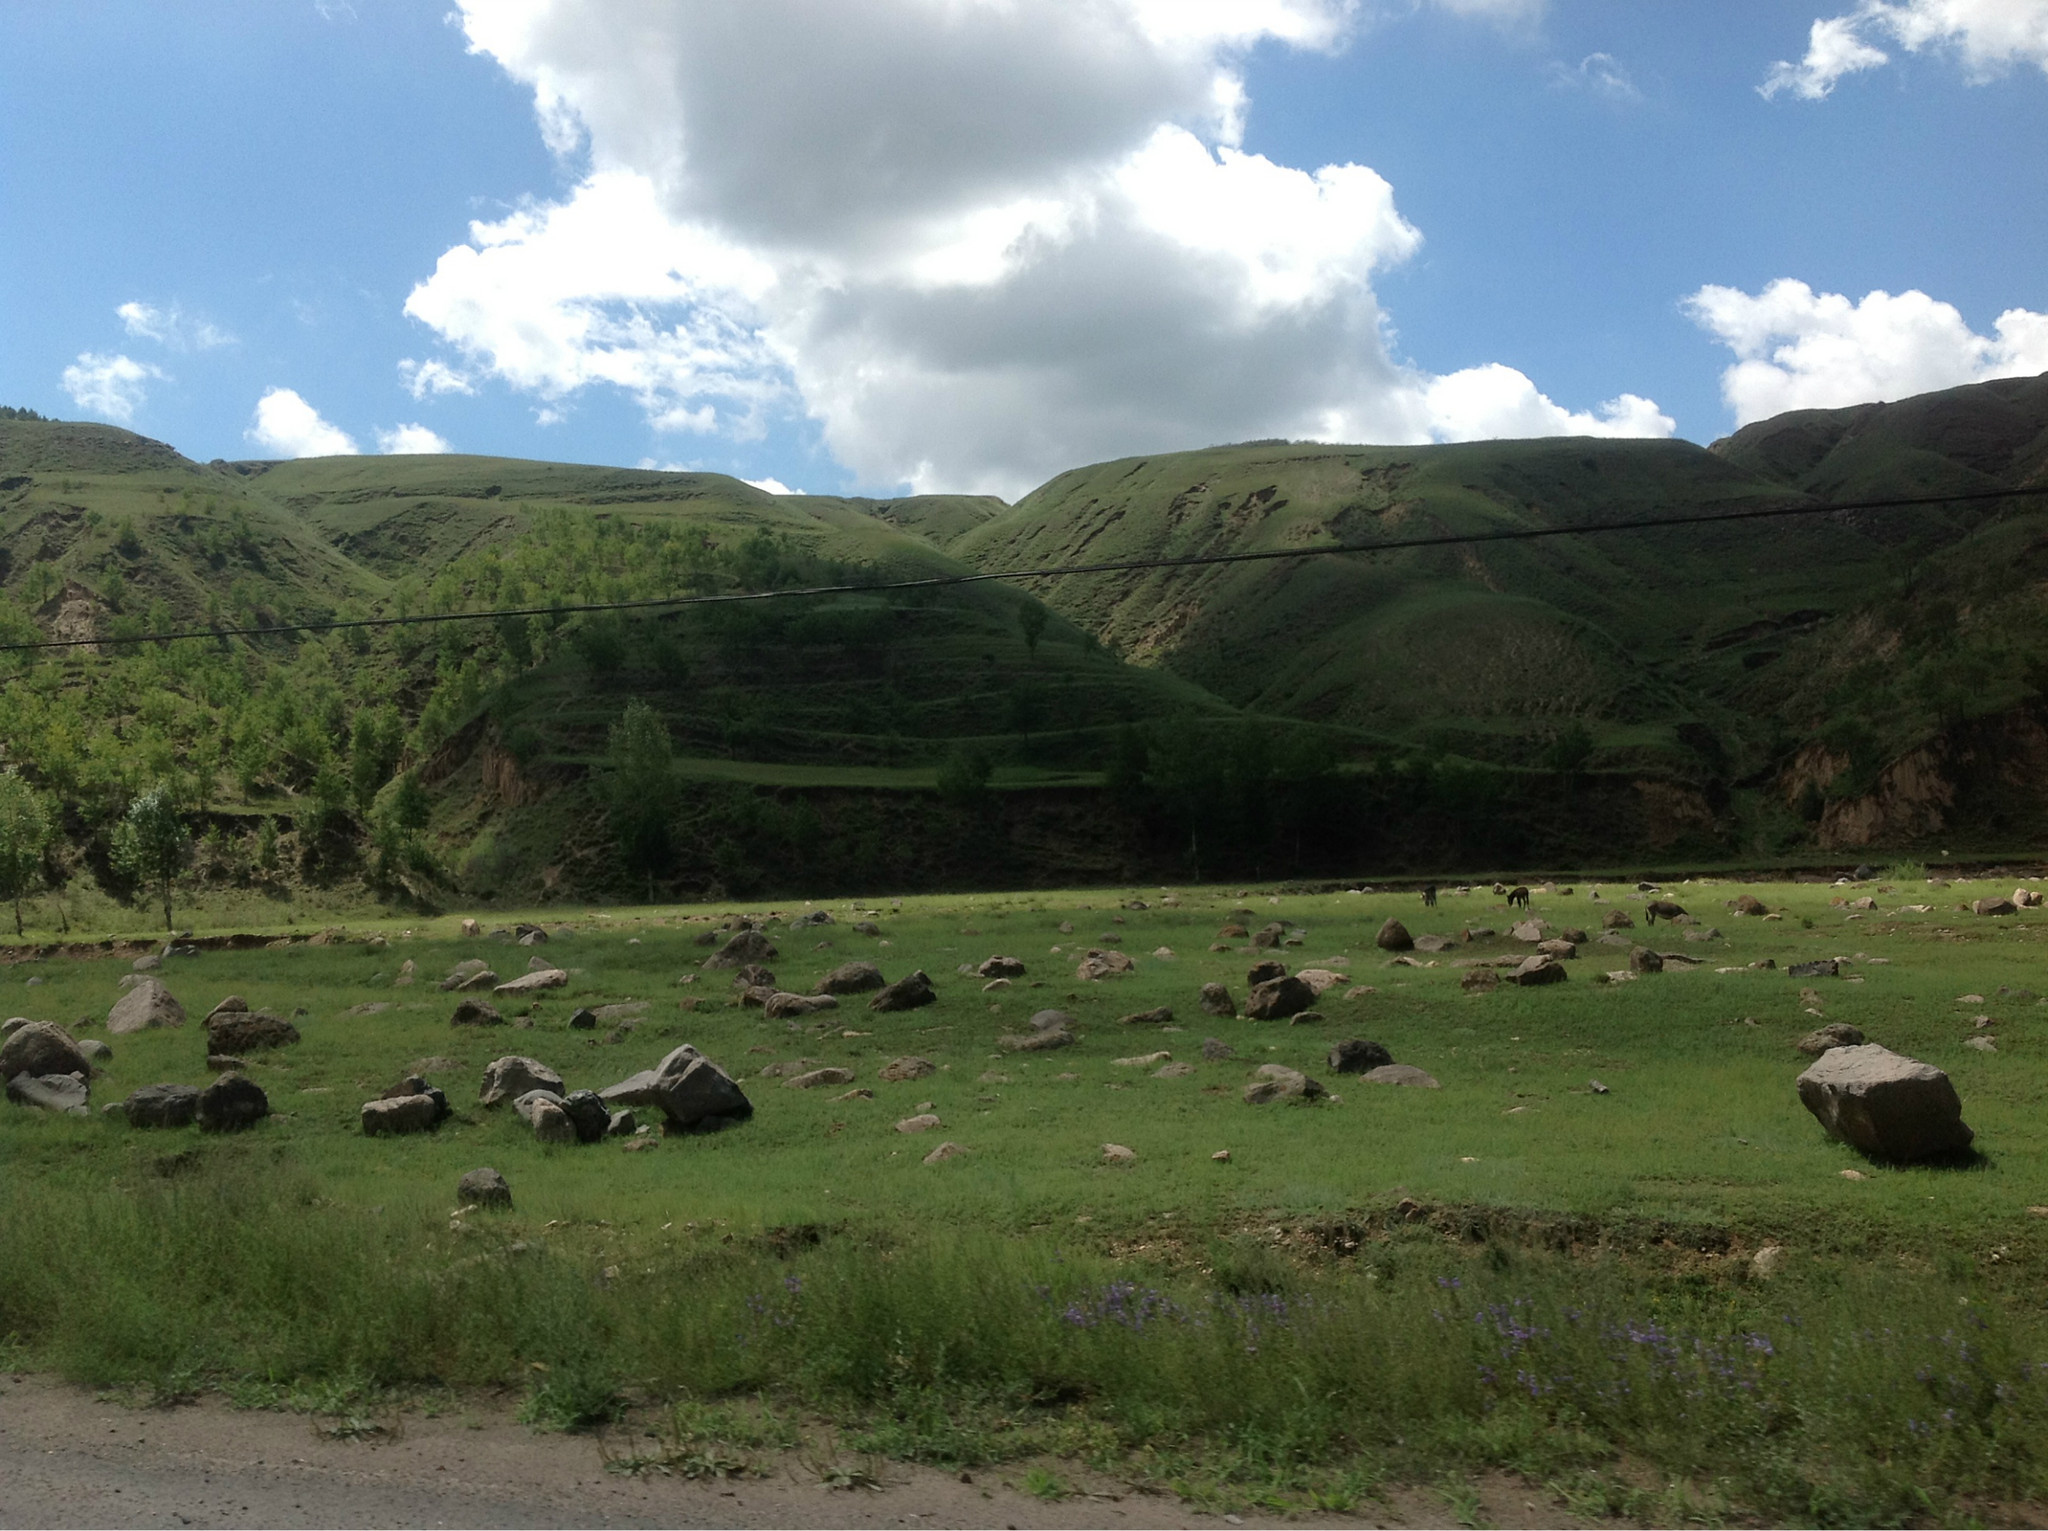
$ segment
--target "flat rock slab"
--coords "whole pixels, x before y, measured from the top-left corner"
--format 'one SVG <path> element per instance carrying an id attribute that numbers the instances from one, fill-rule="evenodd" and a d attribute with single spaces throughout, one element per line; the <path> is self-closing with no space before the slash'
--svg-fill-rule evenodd
<path id="1" fill-rule="evenodd" d="M 158 1027 L 183 1025 L 186 1019 L 185 1009 L 161 982 L 152 978 L 145 978 L 136 984 L 110 1010 L 106 1026 L 111 1035 L 130 1034 Z"/>
<path id="2" fill-rule="evenodd" d="M 144 1087 L 133 1092 L 124 1103 L 125 1114 L 132 1127 L 149 1129 L 162 1128 L 180 1128 L 191 1125 L 196 1120 L 200 1093 L 198 1088 L 183 1084 L 167 1083 Z"/>
<path id="3" fill-rule="evenodd" d="M 1828 1049 L 1796 1080 L 1800 1099 L 1831 1136 L 1873 1157 L 1904 1162 L 1955 1156 L 1969 1149 L 1975 1135 L 1962 1119 L 1959 1097 L 1945 1071 L 1869 1043 Z"/>
<path id="4" fill-rule="evenodd" d="M 84 1116 L 89 1114 L 89 1089 L 84 1081 L 70 1074 L 37 1076 L 23 1073 L 8 1081 L 5 1090 L 6 1098 L 14 1104 L 58 1114 Z"/>
<path id="5" fill-rule="evenodd" d="M 937 1066 L 930 1060 L 916 1056 L 906 1056 L 895 1059 L 880 1070 L 878 1077 L 885 1082 L 908 1082 L 924 1078 L 937 1072 Z"/>
<path id="6" fill-rule="evenodd" d="M 1438 1080 L 1420 1068 L 1408 1064 L 1391 1063 L 1367 1070 L 1361 1076 L 1364 1081 L 1378 1084 L 1436 1089 L 1441 1087 Z"/>
<path id="7" fill-rule="evenodd" d="M 528 973 L 518 978 L 493 986 L 496 994 L 517 995 L 555 989 L 566 985 L 569 977 L 567 972 L 558 968 L 546 968 Z"/>
<path id="8" fill-rule="evenodd" d="M 359 1119 L 364 1136 L 407 1135 L 431 1130 L 438 1121 L 437 1103 L 426 1093 L 367 1101 L 360 1108 Z"/>

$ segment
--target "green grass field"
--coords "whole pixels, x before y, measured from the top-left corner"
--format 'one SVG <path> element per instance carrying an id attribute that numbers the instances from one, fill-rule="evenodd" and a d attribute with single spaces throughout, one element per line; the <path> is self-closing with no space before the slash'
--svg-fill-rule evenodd
<path id="1" fill-rule="evenodd" d="M 1602 985 L 1628 950 L 1588 943 L 1562 986 L 1465 994 L 1452 961 L 1524 949 L 1502 935 L 1394 967 L 1372 939 L 1390 913 L 1418 934 L 1511 923 L 1487 888 L 1422 911 L 1414 895 L 1151 889 L 834 904 L 831 927 L 770 926 L 781 987 L 803 991 L 843 960 L 930 973 L 940 1002 L 905 1014 L 871 1014 L 860 996 L 800 1027 L 743 1007 L 692 939 L 730 909 L 621 910 L 544 918 L 571 982 L 492 1030 L 453 1029 L 438 978 L 469 954 L 514 977 L 534 953 L 456 935 L 456 919 L 350 924 L 347 943 L 171 958 L 162 976 L 193 1017 L 185 1027 L 115 1038 L 90 1121 L 0 1110 L 0 1327 L 19 1364 L 168 1389 L 217 1385 L 256 1402 L 483 1383 L 526 1387 L 536 1421 L 576 1423 L 628 1399 L 680 1406 L 696 1434 L 734 1431 L 733 1400 L 837 1420 L 875 1451 L 963 1464 L 1052 1450 L 1172 1484 L 1201 1503 L 1348 1504 L 1386 1480 L 1501 1464 L 1558 1485 L 1591 1512 L 1837 1522 L 2005 1518 L 2040 1491 L 2048 1458 L 2048 1332 L 2038 1301 L 2048 1247 L 2048 1128 L 2041 1119 L 2048 915 L 1977 918 L 1956 905 L 2012 884 L 1798 886 L 1696 882 L 1666 889 L 1723 940 L 1648 929 L 1626 883 L 1535 896 L 1536 916 L 1595 932 L 1609 907 L 1700 967 Z M 1826 1140 L 1792 1090 L 1815 1013 L 1951 1072 L 1982 1155 L 1967 1168 L 1887 1168 Z M 475 1105 L 484 1064 L 508 1052 L 540 1058 L 575 1088 L 605 1086 L 649 1064 L 689 1040 L 747 1083 L 754 1119 L 719 1135 L 540 1147 L 512 1111 Z M 303 1042 L 249 1061 L 276 1114 L 238 1137 L 133 1130 L 96 1109 L 146 1083 L 208 1081 L 201 1016 L 226 993 L 297 1019 Z M 1208 950 L 1237 908 L 1301 933 L 1282 959 L 1347 972 L 1310 1025 L 1205 1017 L 1194 1002 L 1204 980 L 1244 997 L 1249 942 Z M 99 1036 L 129 963 L 115 958 L 13 964 L 0 1008 Z M 457 1114 L 431 1136 L 365 1140 L 357 1108 L 413 1070 L 446 1089 Z M 1439 1079 L 1439 1091 L 1371 1085 L 1323 1066 L 1332 1041 L 1369 1037 Z M 1269 1060 L 1305 1069 L 1336 1094 L 1312 1106 L 1244 1104 L 1248 1072 Z M 849 1069 L 874 1100 L 786 1088 L 760 1068 L 800 1058 Z M 1077 1046 L 1021 1056 L 995 1044 L 1048 1006 L 1074 1016 Z M 455 1215 L 455 1179 L 488 1164 L 511 1181 L 512 1213 Z M 1138 963 L 1130 976 L 1083 984 L 1073 963 L 1110 934 Z M 998 953 L 1028 965 L 1007 992 L 957 970 Z M 884 1063 L 914 1053 L 939 1067 L 916 1083 L 878 1081 Z M 566 1029 L 575 1007 L 640 1004 L 589 1033 Z M 1785 917 L 1735 919 L 1723 903 L 1746 886 Z M 1790 962 L 1850 957 L 1842 979 L 1792 980 Z M 1165 1051 L 1195 1072 L 1170 1079 L 1117 1060 Z M 1780 1275 L 1762 1280 L 1749 1262 L 1766 1243 L 1787 1249 Z M 894 1128 L 928 1104 L 943 1126 L 915 1136 Z M 1120 1025 L 1118 1017 L 1165 1004 L 1172 1025 Z M 1832 900 L 1869 891 L 1880 907 L 1858 918 Z M 941 1139 L 968 1151 L 927 1166 Z M 873 908 L 881 938 L 850 931 Z M 1236 1057 L 1203 1061 L 1208 1036 Z"/>

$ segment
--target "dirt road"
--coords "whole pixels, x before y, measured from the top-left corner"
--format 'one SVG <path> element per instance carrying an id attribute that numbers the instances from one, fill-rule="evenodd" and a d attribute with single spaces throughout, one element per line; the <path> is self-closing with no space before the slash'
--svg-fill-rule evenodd
<path id="1" fill-rule="evenodd" d="M 704 1482 L 608 1471 L 592 1437 L 534 1434 L 499 1408 L 431 1417 L 409 1413 L 384 1436 L 355 1440 L 334 1435 L 308 1416 L 234 1410 L 214 1398 L 170 1409 L 135 1407 L 36 1376 L 0 1376 L 0 1527 L 625 1527 L 1217 1527 L 1240 1525 L 1442 1525 L 1449 1519 L 1446 1501 L 1425 1493 L 1399 1495 L 1356 1518 L 1304 1517 L 1289 1522 L 1203 1513 L 1169 1497 L 1138 1493 L 1062 1469 L 1064 1480 L 1098 1490 L 1048 1502 L 1020 1491 L 1021 1474 L 1006 1469 L 960 1476 L 891 1463 L 879 1469 L 881 1488 L 836 1489 L 820 1483 L 815 1466 L 795 1457 L 762 1459 L 763 1476 Z M 1567 1524 L 1555 1504 L 1499 1481 L 1482 1488 L 1485 1519 L 1502 1526 Z"/>

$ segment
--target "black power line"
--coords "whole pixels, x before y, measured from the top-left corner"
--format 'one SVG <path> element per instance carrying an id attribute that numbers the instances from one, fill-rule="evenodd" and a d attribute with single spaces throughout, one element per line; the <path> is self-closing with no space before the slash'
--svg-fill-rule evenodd
<path id="1" fill-rule="evenodd" d="M 2048 495 L 2048 485 L 2019 488 L 1657 517 L 1470 533 L 1448 533 L 1374 542 L 1233 553 L 1159 557 L 873 582 L 793 587 L 774 590 L 657 597 L 623 601 L 549 605 L 447 613 L 196 629 L 166 633 L 0 644 L 0 653 L 385 628 L 521 617 L 671 608 L 964 586 L 977 583 L 1066 577 L 1076 575 L 1217 566 L 1291 559 L 1519 541 L 1687 526 L 1747 522 L 1858 511 L 1897 509 Z"/>

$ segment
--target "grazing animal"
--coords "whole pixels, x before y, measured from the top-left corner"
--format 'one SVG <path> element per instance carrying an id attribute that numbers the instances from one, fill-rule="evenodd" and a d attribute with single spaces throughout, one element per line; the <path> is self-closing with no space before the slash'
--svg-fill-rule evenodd
<path id="1" fill-rule="evenodd" d="M 1647 922 L 1653 925 L 1660 917 L 1668 921 L 1684 916 L 1687 912 L 1680 906 L 1667 900 L 1653 900 L 1646 905 L 1645 910 Z"/>
<path id="2" fill-rule="evenodd" d="M 1422 889 L 1422 899 L 1424 906 L 1432 908 L 1436 906 L 1438 889 L 1435 884 L 1429 884 Z"/>
<path id="3" fill-rule="evenodd" d="M 1517 886 L 1507 893 L 1507 903 L 1511 909 L 1518 905 L 1526 911 L 1530 902 L 1530 891 L 1527 886 Z"/>

